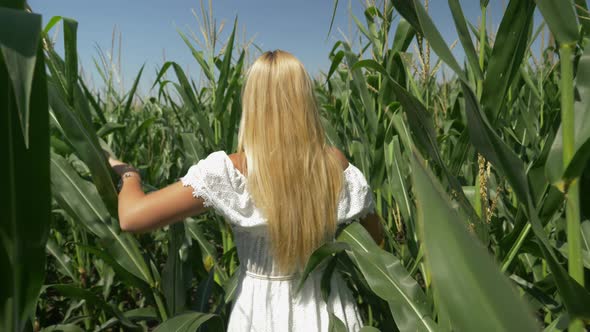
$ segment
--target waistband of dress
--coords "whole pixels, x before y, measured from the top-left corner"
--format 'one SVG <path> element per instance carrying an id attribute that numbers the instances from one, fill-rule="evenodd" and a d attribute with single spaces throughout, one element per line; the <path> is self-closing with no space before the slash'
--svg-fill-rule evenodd
<path id="1" fill-rule="evenodd" d="M 301 273 L 296 273 L 288 275 L 268 275 L 256 273 L 252 271 L 248 270 L 245 267 L 241 267 L 241 270 L 248 276 L 257 279 L 266 280 L 277 281 L 290 280 L 294 280 L 300 277 Z"/>

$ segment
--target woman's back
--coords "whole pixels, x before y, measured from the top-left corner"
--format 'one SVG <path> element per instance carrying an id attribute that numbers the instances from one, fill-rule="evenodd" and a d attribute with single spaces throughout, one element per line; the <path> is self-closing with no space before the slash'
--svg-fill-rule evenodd
<path id="1" fill-rule="evenodd" d="M 237 168 L 245 164 L 242 155 L 234 155 L 230 158 L 224 151 L 216 151 L 190 168 L 187 174 L 181 180 L 183 185 L 193 187 L 193 195 L 203 198 L 205 205 L 213 208 L 225 218 L 232 228 L 240 264 L 238 285 L 227 331 L 326 331 L 328 327 L 329 313 L 333 313 L 344 322 L 349 331 L 358 331 L 362 326 L 361 318 L 350 291 L 341 277 L 336 272 L 331 279 L 331 295 L 327 305 L 322 299 L 320 287 L 322 269 L 317 270 L 309 276 L 299 294 L 295 295 L 295 288 L 298 282 L 298 274 L 282 275 L 271 252 L 270 239 L 268 233 L 267 221 L 254 203 L 247 188 L 246 168 Z M 360 218 L 374 210 L 373 195 L 362 172 L 352 164 L 346 165 L 343 161 L 343 182 L 337 209 L 337 226 Z"/>

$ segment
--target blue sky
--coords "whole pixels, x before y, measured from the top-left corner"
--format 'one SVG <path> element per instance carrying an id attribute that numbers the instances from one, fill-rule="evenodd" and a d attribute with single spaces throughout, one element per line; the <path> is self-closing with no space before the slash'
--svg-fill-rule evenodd
<path id="1" fill-rule="evenodd" d="M 115 26 L 122 36 L 121 62 L 123 86 L 129 87 L 142 64 L 147 64 L 141 86 L 142 94 L 147 93 L 155 77 L 155 71 L 164 61 L 164 53 L 167 60 L 175 61 L 188 70 L 191 76 L 198 78 L 198 65 L 176 30 L 193 31 L 200 35 L 198 22 L 191 9 L 200 15 L 200 0 L 172 0 L 165 1 L 147 0 L 123 0 L 80 1 L 66 0 L 28 0 L 35 12 L 42 14 L 45 24 L 53 16 L 69 17 L 78 21 L 78 47 L 80 62 L 88 78 L 92 77 L 91 85 L 100 86 L 101 82 L 91 60 L 98 57 L 97 46 L 106 52 L 111 49 L 113 30 Z M 329 68 L 328 54 L 334 43 L 342 37 L 341 32 L 348 36 L 358 36 L 358 32 L 350 16 L 351 12 L 364 22 L 363 8 L 365 1 L 357 0 L 340 0 L 331 35 L 327 35 L 334 4 L 334 0 L 213 0 L 213 14 L 218 23 L 225 20 L 226 26 L 222 35 L 223 41 L 230 31 L 233 20 L 237 14 L 240 37 L 245 33 L 246 39 L 255 37 L 254 42 L 264 50 L 283 49 L 292 53 L 300 59 L 313 76 Z M 457 38 L 447 0 L 431 0 L 429 13 L 449 45 Z M 488 28 L 496 31 L 507 0 L 491 0 L 488 8 Z M 479 0 L 461 0 L 465 16 L 476 26 L 480 18 Z M 63 35 L 60 28 L 57 39 L 58 51 L 63 43 Z M 459 45 L 454 53 L 462 60 L 463 55 Z"/>

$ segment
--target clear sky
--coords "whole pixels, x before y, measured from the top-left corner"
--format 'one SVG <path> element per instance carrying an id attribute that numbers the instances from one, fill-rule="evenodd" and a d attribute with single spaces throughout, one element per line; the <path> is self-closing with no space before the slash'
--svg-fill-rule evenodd
<path id="1" fill-rule="evenodd" d="M 101 81 L 94 68 L 93 58 L 98 58 L 97 46 L 107 53 L 111 47 L 114 26 L 122 35 L 121 63 L 123 85 L 129 87 L 142 64 L 146 65 L 140 91 L 145 94 L 153 82 L 157 68 L 163 64 L 163 59 L 175 61 L 188 70 L 191 76 L 198 78 L 198 65 L 176 30 L 191 31 L 200 35 L 198 22 L 193 13 L 200 14 L 200 0 L 174 0 L 160 1 L 152 0 L 112 0 L 90 1 L 58 0 L 28 0 L 34 11 L 43 15 L 44 25 L 53 16 L 69 17 L 78 21 L 78 51 L 81 65 L 87 76 L 92 78 L 91 85 L 101 86 Z M 231 29 L 234 19 L 237 15 L 240 40 L 244 34 L 247 40 L 255 36 L 254 42 L 263 50 L 282 49 L 289 51 L 299 58 L 313 76 L 322 71 L 328 71 L 330 63 L 328 55 L 334 43 L 341 38 L 341 33 L 358 37 L 358 32 L 350 18 L 351 13 L 364 22 L 364 0 L 340 0 L 332 32 L 327 36 L 335 0 L 213 0 L 213 14 L 218 23 L 225 21 L 226 25 L 222 37 L 224 41 Z M 430 0 L 430 14 L 449 45 L 458 38 L 447 1 L 443 0 Z M 507 0 L 491 0 L 488 9 L 488 29 L 496 31 Z M 461 0 L 462 7 L 468 20 L 477 25 L 480 17 L 479 0 Z M 57 36 L 58 52 L 63 44 L 63 36 L 61 28 Z M 464 57 L 459 45 L 455 53 L 460 60 Z"/>

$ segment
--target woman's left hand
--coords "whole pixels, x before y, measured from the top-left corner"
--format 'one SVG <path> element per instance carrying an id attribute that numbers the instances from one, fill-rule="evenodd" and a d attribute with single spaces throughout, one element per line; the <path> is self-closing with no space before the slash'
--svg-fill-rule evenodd
<path id="1" fill-rule="evenodd" d="M 110 165 L 110 166 L 114 168 L 116 166 L 121 165 L 125 165 L 127 164 L 119 160 L 113 158 L 109 156 L 108 161 Z"/>
<path id="2" fill-rule="evenodd" d="M 118 174 L 120 176 L 131 168 L 130 165 L 127 164 L 119 160 L 112 157 L 108 151 L 104 150 L 103 150 L 105 154 L 108 158 L 108 161 L 110 165 L 114 172 Z"/>

